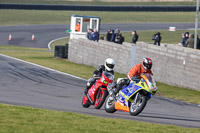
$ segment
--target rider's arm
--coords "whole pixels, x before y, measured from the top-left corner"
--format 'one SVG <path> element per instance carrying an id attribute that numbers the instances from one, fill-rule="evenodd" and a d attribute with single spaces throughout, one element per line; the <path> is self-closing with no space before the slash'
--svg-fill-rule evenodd
<path id="1" fill-rule="evenodd" d="M 93 77 L 97 79 L 100 78 L 104 68 L 103 69 L 104 65 L 101 65 L 97 68 L 98 69 L 93 72 Z"/>
<path id="2" fill-rule="evenodd" d="M 140 67 L 138 63 L 137 65 L 136 65 L 133 67 L 132 67 L 127 76 L 129 79 L 130 81 L 131 79 L 131 77 L 136 76 L 138 76 L 138 72 L 140 69 Z"/>
<path id="3" fill-rule="evenodd" d="M 101 73 L 105 70 L 105 66 L 104 65 L 101 65 L 97 68 L 97 72 L 98 70 L 100 74 Z"/>

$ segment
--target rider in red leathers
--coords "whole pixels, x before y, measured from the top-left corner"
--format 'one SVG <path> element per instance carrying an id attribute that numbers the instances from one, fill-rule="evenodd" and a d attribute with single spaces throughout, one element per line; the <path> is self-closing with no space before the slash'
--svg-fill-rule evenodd
<path id="1" fill-rule="evenodd" d="M 105 64 L 103 65 L 101 65 L 97 68 L 98 69 L 93 72 L 93 77 L 89 79 L 87 83 L 86 88 L 84 91 L 84 92 L 86 95 L 89 89 L 96 81 L 96 80 L 100 78 L 104 70 L 105 71 L 106 71 L 113 74 L 114 76 L 114 72 L 113 69 L 115 65 L 115 63 L 113 59 L 109 58 L 105 60 Z"/>

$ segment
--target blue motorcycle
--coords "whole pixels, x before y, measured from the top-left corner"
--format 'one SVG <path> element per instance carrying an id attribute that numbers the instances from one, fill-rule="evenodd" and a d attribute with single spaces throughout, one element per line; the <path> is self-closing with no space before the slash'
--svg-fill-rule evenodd
<path id="1" fill-rule="evenodd" d="M 106 100 L 105 105 L 105 111 L 109 113 L 113 113 L 118 110 L 124 111 L 126 112 L 130 112 L 130 115 L 135 116 L 141 113 L 145 107 L 148 100 L 156 93 L 157 89 L 156 84 L 151 74 L 146 73 L 141 75 L 142 78 L 138 81 L 131 81 L 129 85 L 125 87 L 125 86 L 120 90 L 118 94 L 114 95 L 113 91 L 114 91 L 115 87 L 114 89 L 113 86 L 110 85 L 106 88 L 108 88 L 109 95 Z M 119 83 L 119 79 L 118 82 L 116 83 Z"/>

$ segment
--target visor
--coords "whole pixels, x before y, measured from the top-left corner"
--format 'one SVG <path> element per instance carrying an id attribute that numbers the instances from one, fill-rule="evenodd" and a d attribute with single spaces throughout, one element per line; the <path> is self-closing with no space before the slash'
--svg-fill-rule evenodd
<path id="1" fill-rule="evenodd" d="M 107 64 L 106 62 L 107 67 L 111 68 L 112 70 L 114 67 L 114 65 L 112 64 Z"/>
<path id="2" fill-rule="evenodd" d="M 151 69 L 152 65 L 153 64 L 148 64 L 146 65 L 147 69 Z"/>

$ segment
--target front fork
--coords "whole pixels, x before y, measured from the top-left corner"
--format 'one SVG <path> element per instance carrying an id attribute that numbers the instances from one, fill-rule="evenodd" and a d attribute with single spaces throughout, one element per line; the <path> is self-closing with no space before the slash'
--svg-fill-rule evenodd
<path id="1" fill-rule="evenodd" d="M 99 88 L 98 91 L 96 98 L 97 99 L 99 99 L 100 94 L 101 90 L 101 88 Z"/>
<path id="2" fill-rule="evenodd" d="M 139 94 L 140 95 L 138 92 L 135 97 L 134 102 L 136 104 L 140 98 Z"/>

